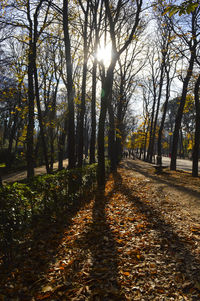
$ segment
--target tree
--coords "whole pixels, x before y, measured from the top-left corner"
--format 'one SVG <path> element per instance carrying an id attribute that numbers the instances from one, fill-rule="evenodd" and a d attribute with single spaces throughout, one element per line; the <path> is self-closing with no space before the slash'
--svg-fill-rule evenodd
<path id="1" fill-rule="evenodd" d="M 104 83 L 102 84 L 101 107 L 100 115 L 99 119 L 98 138 L 98 186 L 104 185 L 105 179 L 105 166 L 104 143 L 104 134 L 106 114 L 107 109 L 110 108 L 110 102 L 112 98 L 112 94 L 113 76 L 115 66 L 120 56 L 128 46 L 131 42 L 135 34 L 136 37 L 138 28 L 142 6 L 142 0 L 136 0 L 134 5 L 135 10 L 133 16 L 133 25 L 130 30 L 127 38 L 123 45 L 117 50 L 116 37 L 115 32 L 115 28 L 120 16 L 122 9 L 127 2 L 123 2 L 122 0 L 118 0 L 117 4 L 115 9 L 111 8 L 110 1 L 104 1 L 105 8 L 106 12 L 106 16 L 108 20 L 109 26 L 109 30 L 112 47 L 112 55 L 110 64 L 107 70 Z M 114 133 L 113 124 L 110 125 L 112 131 L 111 144 L 111 155 L 112 153 L 111 162 L 111 168 L 113 171 L 116 167 L 115 146 L 114 138 L 115 140 Z M 109 114 L 112 115 L 111 109 Z"/>
<path id="2" fill-rule="evenodd" d="M 157 164 L 162 165 L 162 139 L 164 127 L 168 104 L 170 96 L 170 88 L 175 76 L 176 68 L 178 62 L 177 58 L 175 61 L 175 56 L 171 48 L 172 43 L 174 39 L 172 36 L 171 32 L 167 18 L 162 16 L 162 8 L 161 6 L 159 10 L 158 8 L 158 14 L 157 19 L 159 31 L 161 35 L 160 39 L 161 41 L 161 72 L 160 83 L 159 88 L 158 99 L 161 99 L 162 93 L 162 87 L 165 84 L 165 103 L 164 101 L 162 116 L 160 124 L 158 133 L 157 150 Z M 165 77 L 166 79 L 166 84 L 164 82 Z M 172 68 L 173 70 L 174 68 L 173 73 L 172 72 Z"/>
<path id="3" fill-rule="evenodd" d="M 145 57 L 145 53 L 143 53 L 144 44 L 140 45 L 139 40 L 140 39 L 136 40 L 124 51 L 123 56 L 120 57 L 118 61 L 118 68 L 115 73 L 114 79 L 113 94 L 113 101 L 115 117 L 116 145 L 115 144 L 116 152 L 116 159 L 118 164 L 121 159 L 123 152 L 123 147 L 127 134 L 126 130 L 127 128 L 126 121 L 127 123 L 127 114 L 130 114 L 130 108 L 134 103 L 133 96 L 135 92 L 136 88 L 138 84 L 138 79 L 137 77 L 139 73 L 143 68 L 146 63 L 145 59 L 141 61 L 140 59 L 141 53 Z"/>
<path id="4" fill-rule="evenodd" d="M 27 177 L 30 178 L 34 175 L 34 126 L 35 122 L 34 109 L 34 100 L 36 95 L 37 108 L 38 112 L 38 118 L 40 127 L 43 146 L 44 157 L 45 157 L 47 172 L 48 170 L 48 164 L 47 151 L 43 126 L 40 106 L 39 89 L 37 71 L 37 53 L 38 41 L 45 29 L 52 21 L 49 15 L 50 4 L 43 0 L 38 1 L 37 3 L 26 0 L 25 3 L 12 1 L 8 3 L 3 3 L 3 5 L 5 12 L 1 20 L 3 24 L 4 24 L 9 28 L 17 29 L 17 35 L 15 37 L 18 41 L 26 45 L 26 51 L 28 83 L 28 120 L 26 141 L 27 143 Z"/>
<path id="5" fill-rule="evenodd" d="M 149 142 L 147 154 L 147 160 L 148 162 L 152 162 L 152 158 L 154 154 L 154 143 L 156 131 L 157 121 L 158 112 L 160 104 L 160 101 L 157 96 L 159 84 L 159 80 L 162 79 L 163 75 L 163 70 L 161 69 L 159 64 L 155 63 L 155 61 L 158 62 L 157 51 L 157 47 L 154 46 L 150 55 L 149 53 L 148 61 L 150 66 L 150 84 L 149 88 L 150 88 L 153 100 L 151 113 L 149 131 Z M 162 89 L 162 85 L 161 83 L 160 92 Z M 157 110 L 156 107 L 156 103 L 157 105 Z"/>
<path id="6" fill-rule="evenodd" d="M 196 79 L 194 91 L 195 101 L 196 114 L 195 123 L 195 143 L 193 149 L 193 157 L 192 172 L 192 176 L 197 177 L 198 175 L 198 164 L 199 156 L 200 138 L 200 106 L 199 97 L 200 79 L 200 75 L 198 75 L 197 79 Z"/>
<path id="7" fill-rule="evenodd" d="M 31 53 L 29 54 L 30 64 L 33 65 L 33 70 L 35 89 L 35 94 L 37 106 L 38 113 L 38 117 L 40 129 L 41 139 L 42 140 L 43 152 L 45 160 L 46 170 L 48 174 L 50 170 L 49 168 L 48 155 L 47 147 L 44 130 L 43 124 L 43 120 L 40 102 L 40 95 L 39 91 L 38 74 L 36 61 L 37 53 L 37 43 L 39 38 L 43 31 L 44 27 L 48 26 L 47 25 L 47 19 L 50 5 L 48 5 L 45 15 L 44 19 L 43 24 L 40 29 L 40 31 L 38 31 L 38 23 L 39 11 L 41 10 L 43 2 L 45 1 L 41 0 L 38 5 L 35 11 L 33 18 L 34 21 L 33 26 L 33 38 L 32 43 L 30 49 Z M 30 15 L 29 16 L 30 28 L 32 28 L 32 23 Z"/>
<path id="8" fill-rule="evenodd" d="M 191 13 L 191 19 L 189 16 L 190 26 L 189 37 L 188 39 L 188 34 L 186 33 L 181 32 L 181 37 L 185 42 L 189 49 L 190 54 L 189 63 L 187 70 L 187 72 L 183 82 L 182 92 L 180 104 L 178 110 L 176 117 L 175 126 L 173 134 L 172 151 L 170 169 L 172 170 L 176 170 L 176 163 L 177 153 L 179 134 L 183 112 L 187 94 L 188 87 L 192 74 L 196 55 L 197 39 L 197 10 L 195 10 L 195 11 Z M 176 31 L 176 27 L 172 26 L 172 30 L 174 30 L 176 34 L 178 34 Z"/>
<path id="9" fill-rule="evenodd" d="M 170 17 L 177 13 L 178 13 L 180 17 L 183 14 L 189 14 L 195 11 L 195 10 L 199 5 L 199 1 L 189 0 L 185 0 L 187 1 L 183 1 L 181 4 L 177 5 L 173 5 L 171 4 L 166 7 L 165 10 L 164 14 L 169 13 L 169 15 Z"/>
<path id="10" fill-rule="evenodd" d="M 87 70 L 87 64 L 88 58 L 89 46 L 91 34 L 89 38 L 88 31 L 88 27 L 89 7 L 89 1 L 87 1 L 86 7 L 85 9 L 81 0 L 79 0 L 79 3 L 81 7 L 82 11 L 84 15 L 83 34 L 83 62 L 82 86 L 81 91 L 81 102 L 79 120 L 78 126 L 79 124 L 78 135 L 78 167 L 82 167 L 83 159 L 83 154 L 84 136 L 83 138 L 84 132 L 84 124 L 85 106 L 86 90 Z"/>
<path id="11" fill-rule="evenodd" d="M 73 85 L 72 68 L 71 47 L 69 29 L 69 1 L 67 0 L 63 0 L 63 9 L 62 13 L 63 19 L 63 27 L 64 35 L 65 53 L 66 64 L 67 78 L 67 82 L 68 104 L 68 115 L 65 120 L 65 124 L 68 124 L 68 155 L 69 161 L 68 165 L 69 169 L 74 168 L 75 166 L 75 135 L 74 114 L 74 96 Z M 65 125 L 65 129 L 66 131 L 66 127 Z"/>
<path id="12" fill-rule="evenodd" d="M 97 51 L 99 42 L 99 38 L 100 26 L 102 21 L 103 5 L 103 1 L 102 1 L 100 6 L 100 0 L 96 0 L 94 4 L 91 1 L 91 8 L 93 20 L 94 33 L 94 37 L 93 56 L 92 77 L 92 89 L 91 110 L 91 128 L 90 149 L 90 164 L 95 163 L 95 154 L 96 134 L 96 98 L 97 78 Z M 99 18 L 97 21 L 97 16 L 96 12 L 98 11 L 98 7 L 100 9 Z"/>

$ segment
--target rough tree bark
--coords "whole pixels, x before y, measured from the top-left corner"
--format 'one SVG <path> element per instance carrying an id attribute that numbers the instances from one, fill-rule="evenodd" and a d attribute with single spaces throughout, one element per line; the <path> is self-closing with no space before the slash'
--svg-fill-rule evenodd
<path id="1" fill-rule="evenodd" d="M 108 105 L 109 121 L 109 131 L 108 135 L 109 141 L 108 139 L 109 147 L 109 154 L 111 165 L 111 171 L 113 171 L 115 170 L 117 165 L 116 150 L 115 130 L 115 120 L 113 107 L 111 103 L 111 101 L 110 100 Z"/>
<path id="2" fill-rule="evenodd" d="M 194 177 L 198 177 L 198 165 L 199 155 L 200 137 L 200 105 L 199 96 L 200 78 L 200 74 L 196 80 L 194 92 L 195 100 L 196 115 L 195 118 L 195 141 L 193 149 L 193 157 L 192 172 L 192 176 Z"/>
<path id="3" fill-rule="evenodd" d="M 119 163 L 122 157 L 122 122 L 123 117 L 122 119 L 123 98 L 124 93 L 123 89 L 124 83 L 124 76 L 121 75 L 120 89 L 119 102 L 117 109 L 116 129 L 117 133 L 116 140 L 116 163 Z"/>
<path id="4" fill-rule="evenodd" d="M 85 105 L 86 90 L 87 70 L 88 50 L 88 36 L 87 32 L 88 26 L 88 20 L 89 4 L 89 0 L 87 3 L 86 11 L 84 8 L 81 1 L 79 0 L 79 2 L 81 5 L 83 12 L 85 16 L 83 34 L 83 38 L 84 44 L 83 49 L 84 57 L 83 70 L 82 79 L 81 98 L 80 113 L 79 120 L 78 139 L 78 167 L 82 167 L 83 161 L 83 156 L 84 136 L 84 125 Z"/>
<path id="5" fill-rule="evenodd" d="M 65 54 L 66 62 L 67 78 L 67 82 L 68 104 L 68 155 L 69 159 L 68 168 L 70 169 L 75 167 L 75 135 L 74 114 L 74 96 L 73 85 L 72 68 L 71 49 L 69 31 L 68 27 L 69 25 L 68 3 L 70 1 L 66 0 L 63 0 L 63 28 L 64 34 Z"/>
<path id="6" fill-rule="evenodd" d="M 167 83 L 166 86 L 166 98 L 165 100 L 163 112 L 161 122 L 159 129 L 158 137 L 157 150 L 158 154 L 157 159 L 157 163 L 158 165 L 162 165 L 162 137 L 164 126 L 166 115 L 168 103 L 170 95 L 170 82 L 169 73 L 169 69 L 165 68 L 166 72 Z"/>
<path id="7" fill-rule="evenodd" d="M 192 75 L 192 72 L 194 64 L 194 54 L 192 50 L 191 53 L 191 54 L 189 66 L 187 72 L 187 74 L 184 80 L 183 85 L 182 93 L 180 103 L 176 117 L 175 124 L 174 132 L 173 133 L 172 150 L 170 168 L 172 170 L 176 170 L 176 164 L 178 145 L 179 136 L 179 132 L 181 125 L 182 117 L 186 99 L 188 86 L 190 79 Z"/>
<path id="8" fill-rule="evenodd" d="M 97 72 L 97 59 L 95 58 L 92 69 L 92 91 L 91 110 L 91 129 L 90 148 L 90 164 L 95 163 L 95 153 L 96 135 L 96 90 Z"/>
<path id="9" fill-rule="evenodd" d="M 173 133 L 172 150 L 170 168 L 172 170 L 176 170 L 176 164 L 178 145 L 179 136 L 179 132 L 181 125 L 182 117 L 186 99 L 189 82 L 191 78 L 196 54 L 196 48 L 197 44 L 196 35 L 196 15 L 194 11 L 192 14 L 192 37 L 188 43 L 190 47 L 190 54 L 189 65 L 187 71 L 186 77 L 184 78 L 182 92 L 180 103 L 176 117 L 175 124 L 174 132 Z"/>
<path id="10" fill-rule="evenodd" d="M 33 78 L 34 70 L 33 46 L 33 39 L 32 34 L 33 26 L 30 14 L 30 4 L 28 0 L 27 7 L 27 15 L 29 22 L 29 40 L 28 61 L 28 119 L 27 134 L 26 138 L 27 148 L 26 156 L 27 160 L 27 178 L 29 179 L 34 176 L 34 143 L 33 139 L 34 131 L 34 82 Z"/>
<path id="11" fill-rule="evenodd" d="M 98 186 L 104 186 L 105 184 L 105 164 L 104 143 L 105 123 L 106 118 L 106 114 L 109 102 L 109 97 L 111 96 L 113 79 L 113 73 L 115 65 L 116 64 L 110 64 L 109 68 L 108 68 L 106 76 L 104 81 L 102 84 L 101 103 L 101 107 L 99 120 L 98 133 L 98 169 L 97 176 Z"/>
<path id="12" fill-rule="evenodd" d="M 99 41 L 99 26 L 101 21 L 102 13 L 102 4 L 101 4 L 99 21 L 99 25 L 97 27 L 97 16 L 96 12 L 98 8 L 99 4 L 99 0 L 98 0 L 91 6 L 93 17 L 93 21 L 95 33 L 94 50 L 94 60 L 92 70 L 92 91 L 91 110 L 91 128 L 90 147 L 90 164 L 95 163 L 95 154 L 96 134 L 96 97 L 97 69 L 97 58 L 96 54 Z"/>
<path id="13" fill-rule="evenodd" d="M 8 159 L 6 163 L 6 167 L 9 168 L 11 167 L 13 162 L 12 157 L 12 153 L 13 141 L 16 133 L 18 120 L 19 118 L 19 112 L 17 109 L 16 111 L 13 118 L 13 124 L 11 128 L 11 131 L 9 137 L 8 154 Z M 21 104 L 21 94 L 22 82 L 19 82 L 17 90 L 18 95 L 17 96 L 17 104 L 20 108 Z"/>

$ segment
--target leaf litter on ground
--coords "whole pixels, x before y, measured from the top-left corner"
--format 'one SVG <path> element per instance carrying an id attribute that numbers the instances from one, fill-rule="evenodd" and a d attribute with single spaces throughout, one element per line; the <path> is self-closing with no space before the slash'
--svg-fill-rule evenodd
<path id="1" fill-rule="evenodd" d="M 6 271 L 2 265 L 2 272 L 0 282 L 0 300 L 104 300 L 200 300 L 200 223 L 194 222 L 180 211 L 180 207 L 161 191 L 154 189 L 153 182 L 148 178 L 135 176 L 134 161 L 127 167 L 122 163 L 116 172 L 111 174 L 106 184 L 105 191 L 98 191 L 93 199 L 89 201 L 65 224 L 65 215 L 61 225 L 54 225 L 54 227 L 48 227 L 36 237 L 31 246 L 21 249 L 21 253 Z"/>

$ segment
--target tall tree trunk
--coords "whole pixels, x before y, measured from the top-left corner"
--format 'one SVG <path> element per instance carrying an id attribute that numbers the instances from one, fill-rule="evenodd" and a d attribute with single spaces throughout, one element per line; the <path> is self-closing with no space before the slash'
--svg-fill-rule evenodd
<path id="1" fill-rule="evenodd" d="M 11 130 L 10 136 L 9 137 L 8 154 L 8 161 L 6 163 L 7 168 L 10 168 L 12 164 L 12 150 L 13 142 L 16 132 L 16 128 L 18 120 L 19 115 L 19 111 L 17 109 L 14 115 L 13 124 Z M 18 104 L 19 108 L 21 104 L 21 85 L 22 87 L 21 81 L 18 85 Z"/>
<path id="2" fill-rule="evenodd" d="M 37 106 L 38 114 L 38 118 L 40 129 L 41 140 L 42 144 L 43 152 L 45 163 L 47 173 L 49 173 L 48 153 L 47 147 L 45 139 L 45 135 L 44 130 L 42 113 L 40 103 L 39 89 L 38 80 L 37 68 L 36 63 L 37 51 L 37 47 L 38 33 L 37 26 L 38 28 L 38 11 L 40 6 L 38 4 L 38 6 L 34 15 L 34 30 L 33 49 L 33 60 L 34 72 L 35 92 Z"/>
<path id="3" fill-rule="evenodd" d="M 196 9 L 192 14 L 192 23 L 191 28 L 192 26 L 191 34 L 192 32 L 192 37 L 188 43 L 190 48 L 190 57 L 189 64 L 186 76 L 183 82 L 183 85 L 181 99 L 180 103 L 176 117 L 175 124 L 175 126 L 173 134 L 172 151 L 170 169 L 172 170 L 176 170 L 176 164 L 177 154 L 179 135 L 179 130 L 181 126 L 182 117 L 186 99 L 189 82 L 191 78 L 193 71 L 194 63 L 196 55 L 197 39 L 196 40 L 197 34 L 197 22 Z"/>
<path id="4" fill-rule="evenodd" d="M 40 128 L 40 132 L 42 145 L 43 152 L 45 163 L 45 165 L 47 173 L 49 173 L 50 172 L 48 160 L 48 154 L 47 147 L 46 143 L 44 130 L 43 121 L 42 113 L 40 103 L 39 91 L 38 80 L 37 72 L 36 61 L 36 57 L 34 57 L 34 72 L 35 86 L 36 104 L 37 102 L 38 119 Z M 36 49 L 36 46 L 35 47 Z"/>
<path id="5" fill-rule="evenodd" d="M 158 94 L 157 107 L 155 116 L 153 132 L 152 137 L 152 144 L 150 157 L 152 162 L 152 156 L 153 156 L 155 152 L 154 150 L 154 146 L 156 135 L 157 122 L 159 110 L 160 108 L 160 103 L 162 92 L 163 83 L 164 77 L 165 59 L 166 54 L 166 50 L 164 49 L 162 49 L 163 57 L 162 55 L 161 71 L 159 85 L 159 90 Z"/>
<path id="6" fill-rule="evenodd" d="M 171 160 L 170 169 L 172 170 L 176 170 L 176 163 L 178 146 L 179 134 L 179 130 L 181 125 L 182 117 L 186 99 L 188 87 L 189 82 L 191 78 L 193 70 L 195 55 L 194 50 L 193 48 L 193 52 L 191 49 L 191 54 L 189 66 L 187 72 L 187 74 L 184 80 L 180 104 L 178 110 L 176 117 L 175 124 L 175 126 L 173 134 L 172 149 Z"/>
<path id="7" fill-rule="evenodd" d="M 65 146 L 65 142 L 67 133 L 68 125 L 69 124 L 68 121 L 68 113 L 66 117 L 65 116 L 64 124 L 64 128 L 60 130 L 62 131 L 59 138 L 59 141 L 58 146 L 59 144 L 58 151 L 58 170 L 62 170 L 63 168 L 64 151 Z"/>
<path id="8" fill-rule="evenodd" d="M 147 128 L 145 133 L 144 146 L 144 156 L 143 160 L 146 161 L 147 157 L 146 151 L 147 149 L 147 141 L 149 129 L 149 120 L 147 120 L 148 124 L 147 123 Z"/>
<path id="9" fill-rule="evenodd" d="M 88 40 L 87 42 L 88 37 L 87 33 L 88 25 L 88 16 L 89 6 L 89 2 L 87 2 L 87 6 L 85 11 L 84 9 L 85 20 L 84 21 L 84 26 L 83 37 L 84 43 L 83 50 L 84 54 L 83 73 L 82 82 L 81 101 L 81 107 L 80 114 L 79 127 L 78 138 L 79 136 L 78 143 L 78 167 L 82 167 L 83 161 L 83 157 L 84 137 L 84 125 L 85 105 L 86 90 L 87 70 L 88 50 Z"/>
<path id="10" fill-rule="evenodd" d="M 55 150 L 54 149 L 54 130 L 55 126 L 56 110 L 56 106 L 57 94 L 59 82 L 60 78 L 55 79 L 57 80 L 55 90 L 53 94 L 53 98 L 52 103 L 50 114 L 50 129 L 49 133 L 50 139 L 50 169 L 51 173 L 53 171 L 54 155 Z"/>
<path id="11" fill-rule="evenodd" d="M 180 129 L 180 137 L 179 141 L 180 139 L 179 143 L 180 141 L 179 147 L 180 145 L 179 152 L 179 157 L 182 158 L 182 153 L 184 158 L 184 153 L 183 138 L 183 132 L 181 128 Z"/>
<path id="12" fill-rule="evenodd" d="M 154 96 L 152 109 L 151 118 L 150 126 L 149 139 L 149 144 L 147 152 L 147 161 L 151 163 L 152 161 L 152 143 L 153 131 L 154 117 L 155 113 L 156 99 L 155 90 L 154 92 Z"/>
<path id="13" fill-rule="evenodd" d="M 98 163 L 97 178 L 98 186 L 104 186 L 105 184 L 105 164 L 104 143 L 105 123 L 106 118 L 106 114 L 109 102 L 109 98 L 110 98 L 112 93 L 113 73 L 115 65 L 116 64 L 110 64 L 109 68 L 108 68 L 106 77 L 105 78 L 102 83 L 101 102 L 101 107 L 99 120 L 98 133 Z"/>
<path id="14" fill-rule="evenodd" d="M 40 131 L 37 136 L 37 139 L 34 140 L 36 140 L 35 142 L 34 157 L 35 158 L 37 158 L 37 160 L 35 159 L 34 165 L 35 167 L 39 165 L 38 164 L 40 165 L 38 166 L 43 165 L 44 161 L 43 163 L 43 158 L 40 154 L 40 152 L 39 154 L 41 141 Z"/>
<path id="15" fill-rule="evenodd" d="M 97 69 L 97 61 L 96 57 L 93 64 L 92 73 L 92 92 L 91 111 L 91 130 L 90 149 L 90 164 L 95 163 L 95 153 L 96 135 L 96 93 Z"/>
<path id="16" fill-rule="evenodd" d="M 32 38 L 32 30 L 30 30 L 29 39 L 29 44 L 28 65 L 28 119 L 27 134 L 26 138 L 27 146 L 26 159 L 27 157 L 27 178 L 29 179 L 34 176 L 34 142 L 33 138 L 34 134 L 34 82 L 33 80 L 34 66 Z"/>
<path id="17" fill-rule="evenodd" d="M 157 163 L 158 165 L 162 165 L 162 137 L 164 126 L 167 110 L 168 103 L 170 94 L 170 85 L 169 70 L 166 70 L 167 79 L 166 92 L 166 99 L 164 104 L 164 108 L 161 122 L 159 130 L 158 138 L 157 149 L 158 150 Z"/>
<path id="18" fill-rule="evenodd" d="M 97 55 L 96 55 L 99 42 L 99 32 L 102 20 L 103 8 L 103 1 L 97 0 L 98 1 L 91 2 L 91 8 L 93 19 L 93 24 L 95 33 L 94 50 L 94 60 L 92 70 L 92 90 L 91 111 L 91 128 L 90 147 L 90 164 L 95 163 L 95 159 L 96 141 L 96 97 L 97 77 Z M 99 14 L 98 25 L 97 22 L 97 13 L 96 13 L 99 8 Z"/>
<path id="19" fill-rule="evenodd" d="M 192 176 L 197 177 L 198 175 L 198 165 L 199 155 L 200 137 L 200 108 L 199 95 L 200 79 L 200 75 L 199 75 L 197 80 L 196 80 L 194 92 L 195 100 L 196 115 L 195 118 L 195 141 L 193 149 L 193 157 L 192 172 Z"/>
<path id="20" fill-rule="evenodd" d="M 68 12 L 68 0 L 63 0 L 63 27 L 64 33 L 65 55 L 66 59 L 67 81 L 68 103 L 68 155 L 69 159 L 68 168 L 70 169 L 75 167 L 75 135 L 74 114 L 74 94 L 73 87 L 72 68 L 71 49 L 69 33 L 68 25 L 69 27 L 68 21 L 69 17 Z"/>
<path id="21" fill-rule="evenodd" d="M 84 138 L 85 144 L 84 142 L 84 147 L 85 161 L 88 157 L 89 145 L 89 128 L 87 120 L 87 115 L 85 115 L 84 128 Z"/>
<path id="22" fill-rule="evenodd" d="M 109 118 L 109 153 L 111 164 L 111 171 L 114 171 L 116 168 L 116 151 L 115 134 L 115 126 L 114 111 L 112 105 L 111 100 L 109 100 L 108 108 Z"/>
<path id="23" fill-rule="evenodd" d="M 98 132 L 97 143 L 98 141 L 98 161 L 97 178 L 98 186 L 104 186 L 105 184 L 105 160 L 104 145 L 104 141 L 105 123 L 107 107 L 107 103 L 106 102 L 107 100 L 105 96 L 105 82 L 102 83 L 101 102 L 101 107 L 99 119 Z"/>
<path id="24" fill-rule="evenodd" d="M 85 60 L 83 67 L 83 73 L 82 86 L 82 90 L 81 101 L 79 118 L 78 127 L 78 146 L 77 150 L 78 158 L 78 167 L 82 167 L 83 161 L 83 155 L 84 137 L 84 123 L 85 107 L 85 103 L 86 85 L 87 65 L 87 63 Z"/>
<path id="25" fill-rule="evenodd" d="M 122 79 L 121 77 L 120 90 L 119 103 L 117 107 L 117 111 L 116 128 L 116 161 L 117 165 L 120 161 L 122 157 L 122 134 L 123 136 L 122 129 L 122 124 L 123 120 L 122 116 L 123 100 L 123 81 L 124 79 L 121 74 Z"/>
<path id="26" fill-rule="evenodd" d="M 27 3 L 27 16 L 29 23 L 29 40 L 28 61 L 28 119 L 27 134 L 26 138 L 27 146 L 27 151 L 26 155 L 27 161 L 27 178 L 29 179 L 34 176 L 34 121 L 34 100 L 35 96 L 34 92 L 34 73 L 36 54 L 35 50 L 36 46 L 36 42 L 35 38 L 37 37 L 37 32 L 35 31 L 33 36 L 33 30 L 35 30 L 31 17 L 30 0 L 28 0 Z M 38 3 L 34 16 L 37 21 L 37 16 L 38 12 L 40 9 L 42 4 L 42 0 Z M 37 22 L 34 26 L 36 25 L 37 27 Z"/>
<path id="27" fill-rule="evenodd" d="M 78 160 L 78 137 L 79 125 L 80 117 L 79 119 L 80 113 L 80 104 L 77 104 L 77 110 L 75 118 L 76 119 L 75 130 L 75 153 L 76 163 Z"/>

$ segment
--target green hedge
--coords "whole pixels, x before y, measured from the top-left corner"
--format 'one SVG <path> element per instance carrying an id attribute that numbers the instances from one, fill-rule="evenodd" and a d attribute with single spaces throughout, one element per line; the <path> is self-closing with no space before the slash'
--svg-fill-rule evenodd
<path id="1" fill-rule="evenodd" d="M 59 171 L 55 173 L 35 177 L 30 183 L 26 184 L 17 182 L 11 185 L 7 185 L 0 189 L 0 245 L 2 246 L 0 249 L 0 258 L 4 255 L 8 260 L 14 250 L 20 242 L 18 238 L 22 241 L 28 231 L 36 218 L 53 217 L 59 217 L 65 211 L 67 215 L 67 209 L 76 204 L 84 194 L 91 192 L 96 188 L 96 180 L 97 164 L 96 164 L 86 166 L 81 169 L 65 170 Z M 107 161 L 106 165 L 107 173 L 109 172 L 109 164 Z"/>

